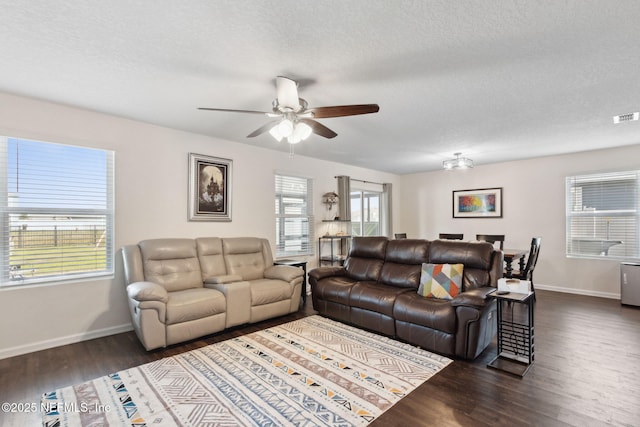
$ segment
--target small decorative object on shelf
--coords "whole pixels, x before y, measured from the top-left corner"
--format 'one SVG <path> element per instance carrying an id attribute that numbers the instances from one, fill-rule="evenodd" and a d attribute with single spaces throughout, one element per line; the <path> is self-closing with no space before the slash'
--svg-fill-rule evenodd
<path id="1" fill-rule="evenodd" d="M 333 206 L 334 205 L 338 203 L 338 199 L 339 199 L 338 195 L 334 192 L 327 192 L 329 193 L 325 193 L 322 197 L 322 203 L 327 205 L 327 210 L 331 210 Z"/>

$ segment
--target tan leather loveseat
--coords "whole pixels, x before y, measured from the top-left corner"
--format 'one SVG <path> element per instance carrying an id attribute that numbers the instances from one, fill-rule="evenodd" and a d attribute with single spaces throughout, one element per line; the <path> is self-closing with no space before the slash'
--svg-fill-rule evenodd
<path id="1" fill-rule="evenodd" d="M 303 271 L 299 268 L 282 265 L 274 265 L 269 240 L 249 237 L 231 238 L 206 237 L 194 239 L 171 238 L 146 240 L 122 248 L 126 286 L 133 326 L 138 337 L 147 350 L 163 347 L 217 332 L 229 327 L 263 320 L 297 311 L 300 303 Z"/>

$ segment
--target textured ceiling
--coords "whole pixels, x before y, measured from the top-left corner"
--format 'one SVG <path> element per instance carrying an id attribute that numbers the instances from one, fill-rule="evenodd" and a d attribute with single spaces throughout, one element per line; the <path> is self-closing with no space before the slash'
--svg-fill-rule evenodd
<path id="1" fill-rule="evenodd" d="M 640 86 L 635 80 L 640 69 L 640 2 L 634 0 L 600 1 L 494 1 L 447 0 L 417 1 L 360 0 L 314 1 L 210 0 L 0 1 L 0 91 L 33 97 L 234 141 L 288 152 L 288 143 L 277 143 L 267 134 L 249 140 L 245 136 L 270 119 L 257 115 L 200 111 L 196 107 L 210 107 L 269 111 L 275 95 L 274 77 L 284 75 L 300 81 L 299 93 L 312 107 L 378 102 L 379 114 L 321 120 L 339 135 L 331 141 L 314 135 L 294 148 L 298 154 L 401 174 L 437 169 L 458 150 L 480 164 L 640 143 L 640 121 L 614 125 L 611 116 L 640 110 Z"/>

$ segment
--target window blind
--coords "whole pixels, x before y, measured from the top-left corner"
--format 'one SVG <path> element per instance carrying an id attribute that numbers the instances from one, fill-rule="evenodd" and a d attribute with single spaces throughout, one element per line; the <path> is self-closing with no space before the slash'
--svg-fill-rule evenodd
<path id="1" fill-rule="evenodd" d="M 110 151 L 6 137 L 0 137 L 0 156 L 2 161 L 0 209 L 0 233 L 2 252 L 0 259 L 1 282 L 4 286 L 108 274 L 113 273 L 113 181 L 114 153 Z"/>
<path id="2" fill-rule="evenodd" d="M 640 170 L 572 176 L 566 178 L 566 240 L 567 256 L 578 257 L 603 257 L 627 259 L 639 257 L 638 244 L 639 187 L 638 182 Z"/>
<path id="3" fill-rule="evenodd" d="M 313 189 L 312 180 L 308 178 L 276 174 L 275 179 L 275 203 L 276 225 L 276 257 L 281 257 L 313 254 L 313 202 Z"/>

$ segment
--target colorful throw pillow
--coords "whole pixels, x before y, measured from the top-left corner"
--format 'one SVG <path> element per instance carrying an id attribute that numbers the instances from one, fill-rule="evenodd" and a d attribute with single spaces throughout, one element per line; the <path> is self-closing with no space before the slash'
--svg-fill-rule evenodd
<path id="1" fill-rule="evenodd" d="M 464 264 L 437 264 L 423 263 L 422 267 L 420 283 L 417 293 L 425 297 L 429 297 L 450 300 L 460 293 L 462 289 L 463 268 Z"/>

